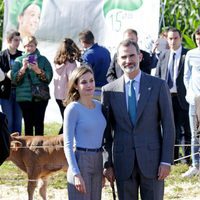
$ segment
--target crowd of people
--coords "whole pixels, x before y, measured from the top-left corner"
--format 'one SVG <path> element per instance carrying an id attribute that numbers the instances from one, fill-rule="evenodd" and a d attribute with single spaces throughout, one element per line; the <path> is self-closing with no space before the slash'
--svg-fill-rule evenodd
<path id="1" fill-rule="evenodd" d="M 119 44 L 112 59 L 109 50 L 97 43 L 91 30 L 84 30 L 78 34 L 81 48 L 70 38 L 64 38 L 55 54 L 54 68 L 45 56 L 41 55 L 37 46 L 37 39 L 32 35 L 23 36 L 22 44 L 24 48 L 24 53 L 18 50 L 20 43 L 20 32 L 12 30 L 7 35 L 8 47 L 0 53 L 0 103 L 3 113 L 7 116 L 9 132 L 22 132 L 22 117 L 24 121 L 24 135 L 44 135 L 44 118 L 49 99 L 49 85 L 54 76 L 54 97 L 58 105 L 62 119 L 62 124 L 58 134 L 63 134 L 65 154 L 70 168 L 67 173 L 68 187 L 68 195 L 70 200 L 86 200 L 101 199 L 102 183 L 106 177 L 112 186 L 116 180 L 119 200 L 139 199 L 139 192 L 142 200 L 162 200 L 164 196 L 164 180 L 170 174 L 171 164 L 182 162 L 192 166 L 181 176 L 188 177 L 199 174 L 199 135 L 200 112 L 197 108 L 200 104 L 200 76 L 199 72 L 200 62 L 200 28 L 197 29 L 194 35 L 197 48 L 190 50 L 185 49 L 182 45 L 182 34 L 177 28 L 169 28 L 159 36 L 151 53 L 139 49 L 137 31 L 133 29 L 124 30 L 123 39 Z M 183 143 L 184 148 L 180 149 Z"/>

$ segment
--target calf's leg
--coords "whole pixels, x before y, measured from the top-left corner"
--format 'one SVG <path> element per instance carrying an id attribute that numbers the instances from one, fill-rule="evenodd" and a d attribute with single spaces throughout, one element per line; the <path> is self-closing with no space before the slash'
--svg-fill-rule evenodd
<path id="1" fill-rule="evenodd" d="M 33 196 L 35 189 L 37 185 L 37 180 L 33 180 L 29 179 L 28 184 L 28 189 L 27 187 L 28 195 L 28 200 L 33 200 Z"/>
<path id="2" fill-rule="evenodd" d="M 48 177 L 42 177 L 41 180 L 42 181 L 39 189 L 39 192 L 43 200 L 47 200 L 46 196 L 48 181 Z"/>

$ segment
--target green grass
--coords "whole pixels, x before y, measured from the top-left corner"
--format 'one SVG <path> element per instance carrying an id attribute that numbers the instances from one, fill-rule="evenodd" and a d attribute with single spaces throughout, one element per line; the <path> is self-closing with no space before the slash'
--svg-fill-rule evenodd
<path id="1" fill-rule="evenodd" d="M 44 135 L 57 135 L 60 129 L 61 125 L 62 124 L 55 122 L 51 122 L 53 123 L 45 123 L 44 128 Z M 22 135 L 24 135 L 24 124 L 22 127 Z"/>
<path id="2" fill-rule="evenodd" d="M 199 188 L 199 184 L 200 178 L 199 176 L 195 176 L 190 178 L 184 178 L 180 176 L 184 173 L 184 172 L 188 170 L 188 166 L 185 164 L 178 164 L 174 166 L 172 166 L 172 170 L 170 175 L 166 180 L 165 195 L 165 199 L 168 200 L 173 200 L 177 199 L 182 200 L 196 200 L 200 199 Z"/>
<path id="3" fill-rule="evenodd" d="M 61 125 L 61 124 L 55 122 L 53 123 L 46 123 L 44 127 L 44 134 L 47 135 L 57 135 L 60 129 Z"/>
<path id="4" fill-rule="evenodd" d="M 166 179 L 165 186 L 165 200 L 199 200 L 200 198 L 199 185 L 200 180 L 200 176 L 198 176 L 190 178 L 183 178 L 182 179 L 181 174 L 188 170 L 188 166 L 185 164 L 178 164 L 174 166 L 172 166 L 172 170 L 170 176 Z M 22 186 L 22 185 L 26 187 L 27 183 L 27 178 L 26 174 L 19 169 L 11 162 L 4 162 L 4 164 L 0 167 L 0 187 L 2 186 L 1 185 L 18 186 Z M 53 174 L 50 179 L 49 184 L 48 190 L 51 189 L 66 189 L 67 182 L 66 177 L 66 172 L 65 172 L 60 171 Z M 45 135 L 57 135 L 61 125 L 58 123 L 47 123 L 49 124 L 45 124 Z M 107 195 L 111 195 L 109 199 L 112 199 L 112 195 L 111 191 L 109 187 L 108 186 L 104 191 Z"/>
<path id="5" fill-rule="evenodd" d="M 167 178 L 165 186 L 165 200 L 196 200 L 200 199 L 199 188 L 200 177 L 184 178 L 181 177 L 181 174 L 187 170 L 188 166 L 184 164 L 179 164 L 177 165 L 172 167 L 172 171 L 170 176 Z M 18 169 L 15 165 L 10 162 L 4 162 L 4 163 L 0 168 L 0 186 L 4 184 L 9 185 L 13 187 L 16 186 L 20 186 L 24 185 L 26 188 L 27 182 L 27 177 L 25 173 Z M 55 189 L 66 189 L 67 180 L 66 179 L 66 173 L 61 171 L 58 172 L 53 174 L 50 179 L 49 183 L 48 190 Z M 111 190 L 108 186 L 104 191 L 109 195 L 112 196 Z"/>

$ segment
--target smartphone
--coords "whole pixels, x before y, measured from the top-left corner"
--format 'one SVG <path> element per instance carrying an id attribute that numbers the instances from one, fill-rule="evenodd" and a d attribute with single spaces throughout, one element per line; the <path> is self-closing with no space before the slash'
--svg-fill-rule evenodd
<path id="1" fill-rule="evenodd" d="M 35 64 L 33 63 L 37 62 L 37 55 L 29 55 L 28 58 L 28 62 L 31 64 Z"/>

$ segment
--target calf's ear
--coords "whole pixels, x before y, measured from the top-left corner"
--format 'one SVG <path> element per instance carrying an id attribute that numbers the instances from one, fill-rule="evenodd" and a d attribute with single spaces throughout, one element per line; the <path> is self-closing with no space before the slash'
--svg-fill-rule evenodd
<path id="1" fill-rule="evenodd" d="M 12 151 L 16 151 L 20 148 L 22 147 L 22 143 L 18 141 L 12 141 L 11 144 L 11 149 Z"/>
<path id="2" fill-rule="evenodd" d="M 19 136 L 19 132 L 15 132 L 11 134 L 11 137 L 14 137 Z"/>

